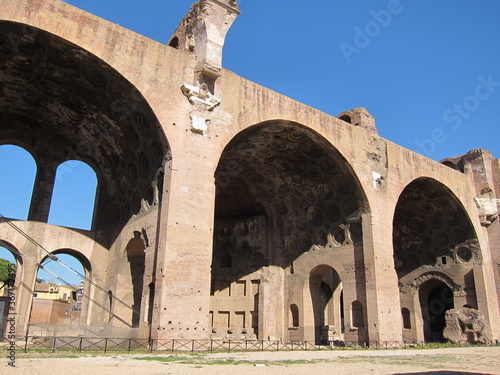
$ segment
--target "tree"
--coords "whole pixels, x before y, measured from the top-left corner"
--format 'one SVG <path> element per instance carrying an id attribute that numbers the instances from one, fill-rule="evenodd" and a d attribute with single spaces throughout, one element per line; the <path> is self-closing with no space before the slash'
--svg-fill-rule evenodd
<path id="1" fill-rule="evenodd" d="M 11 277 L 13 272 L 15 277 L 15 273 L 16 267 L 14 264 L 12 268 L 12 263 L 9 261 L 5 259 L 0 258 L 0 283 L 4 283 Z"/>

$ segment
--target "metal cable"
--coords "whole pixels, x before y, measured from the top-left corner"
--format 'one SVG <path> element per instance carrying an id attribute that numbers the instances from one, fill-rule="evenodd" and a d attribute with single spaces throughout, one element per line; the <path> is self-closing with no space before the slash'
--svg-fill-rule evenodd
<path id="1" fill-rule="evenodd" d="M 12 223 L 11 219 L 5 217 L 4 215 L 0 214 L 1 218 L 5 219 L 6 223 L 37 247 L 44 251 L 49 259 L 58 263 L 78 276 L 91 285 L 104 292 L 109 296 L 137 314 L 141 313 L 117 297 L 108 293 L 108 291 L 82 274 L 63 262 L 45 248 L 20 228 L 13 223 Z M 56 279 L 71 287 L 72 289 L 77 290 L 77 288 L 47 269 L 42 264 L 35 261 L 23 254 L 12 246 L 0 240 L 0 244 L 15 254 L 36 265 L 36 267 L 43 270 Z M 123 323 L 130 327 L 131 325 L 104 306 L 87 295 L 81 294 L 97 305 L 110 313 Z"/>

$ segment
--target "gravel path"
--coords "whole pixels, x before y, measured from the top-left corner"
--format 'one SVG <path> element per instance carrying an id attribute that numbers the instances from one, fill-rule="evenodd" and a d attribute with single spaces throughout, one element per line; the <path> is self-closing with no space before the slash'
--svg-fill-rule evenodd
<path id="1" fill-rule="evenodd" d="M 466 374 L 500 374 L 500 347 L 438 349 L 426 350 L 342 351 L 275 352 L 224 353 L 218 354 L 186 354 L 156 353 L 150 355 L 122 354 L 101 356 L 64 354 L 60 353 L 53 357 L 35 353 L 19 354 L 14 368 L 7 365 L 8 359 L 0 357 L 0 374 L 45 375 L 116 375 L 140 375 L 229 374 L 276 375 L 305 374 L 316 375 L 329 374 L 353 375 L 426 374 L 437 375 Z"/>

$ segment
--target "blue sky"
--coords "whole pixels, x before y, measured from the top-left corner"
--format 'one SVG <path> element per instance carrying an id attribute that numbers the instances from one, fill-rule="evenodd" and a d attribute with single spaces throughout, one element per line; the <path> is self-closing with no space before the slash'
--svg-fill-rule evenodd
<path id="1" fill-rule="evenodd" d="M 379 134 L 388 140 L 438 161 L 444 158 L 463 154 L 474 148 L 485 148 L 500 158 L 500 21 L 500 2 L 496 0 L 439 0 L 381 0 L 361 1 L 315 0 L 311 1 L 285 0 L 239 0 L 241 12 L 228 34 L 224 51 L 223 66 L 241 76 L 334 116 L 345 110 L 363 106 L 375 117 Z M 167 43 L 178 24 L 190 8 L 193 0 L 69 0 L 68 3 L 162 43 Z M 13 200 L 0 200 L 0 212 Z M 77 171 L 79 166 L 73 165 L 69 171 Z M 21 181 L 14 172 L 13 179 Z"/>
<path id="2" fill-rule="evenodd" d="M 441 0 L 437 2 L 426 0 L 382 0 L 360 1 L 316 0 L 307 2 L 295 0 L 240 0 L 241 13 L 228 34 L 224 51 L 223 66 L 239 75 L 335 116 L 344 110 L 363 106 L 375 117 L 379 133 L 384 138 L 436 160 L 465 153 L 474 148 L 485 148 L 500 158 L 500 147 L 497 142 L 500 108 L 500 3 L 496 0 Z M 192 0 L 119 0 L 70 0 L 69 3 L 162 43 L 167 43 L 175 28 L 192 4 Z"/>
<path id="3" fill-rule="evenodd" d="M 57 170 L 52 202 L 48 220 L 50 224 L 86 229 L 90 228 L 97 181 L 94 171 L 87 165 L 79 161 L 71 160 L 60 165 Z M 16 146 L 4 145 L 0 147 L 0 172 L 2 176 L 12 176 L 3 180 L 10 182 L 0 184 L 0 213 L 6 217 L 22 220 L 26 220 L 29 209 L 36 171 L 36 163 L 28 152 Z M 70 283 L 76 285 L 80 284 L 80 277 L 57 263 L 48 259 L 43 263 L 51 271 Z M 60 254 L 58 258 L 80 273 L 84 273 L 83 268 L 77 260 L 70 255 Z M 14 262 L 14 258 L 10 252 L 0 247 L 0 257 Z M 37 276 L 45 280 L 60 283 L 42 269 Z"/>

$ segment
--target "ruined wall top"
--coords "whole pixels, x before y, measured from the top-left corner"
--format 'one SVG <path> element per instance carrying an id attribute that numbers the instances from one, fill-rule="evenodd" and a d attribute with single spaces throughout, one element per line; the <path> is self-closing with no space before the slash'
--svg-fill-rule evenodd
<path id="1" fill-rule="evenodd" d="M 195 71 L 195 81 L 203 82 L 216 80 L 220 73 L 222 65 L 222 50 L 224 43 L 226 34 L 239 13 L 239 8 L 236 0 L 202 0 L 193 4 L 190 11 L 181 22 L 176 30 L 169 43 L 170 46 L 187 51 L 194 54 L 196 58 Z"/>
<path id="2" fill-rule="evenodd" d="M 471 175 L 476 193 L 475 202 L 479 212 L 480 221 L 483 226 L 488 226 L 499 217 L 500 201 L 500 173 L 498 160 L 494 159 L 493 155 L 488 151 L 484 149 L 474 149 L 464 155 L 448 158 L 441 161 L 441 163 L 451 168 Z"/>
<path id="3" fill-rule="evenodd" d="M 341 113 L 336 117 L 346 122 L 355 126 L 359 126 L 364 128 L 369 131 L 371 135 L 377 136 L 378 132 L 375 123 L 375 119 L 365 108 L 361 107 L 359 108 L 355 108 Z"/>

